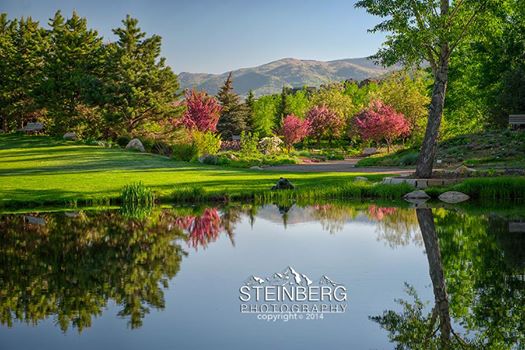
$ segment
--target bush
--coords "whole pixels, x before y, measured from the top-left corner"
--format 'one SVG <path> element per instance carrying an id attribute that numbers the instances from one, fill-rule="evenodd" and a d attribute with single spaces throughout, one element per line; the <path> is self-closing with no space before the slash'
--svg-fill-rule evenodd
<path id="1" fill-rule="evenodd" d="M 200 157 L 206 155 L 215 155 L 219 152 L 221 145 L 221 141 L 220 136 L 215 134 L 211 132 L 207 132 L 193 131 L 192 134 L 193 139 L 193 143 L 196 148 L 197 152 L 197 156 Z"/>
<path id="2" fill-rule="evenodd" d="M 190 144 L 177 144 L 172 147 L 172 156 L 174 160 L 181 161 L 185 161 L 190 162 L 193 158 L 197 157 L 198 151 L 196 146 L 192 143 Z"/>
<path id="3" fill-rule="evenodd" d="M 129 142 L 131 141 L 131 137 L 128 135 L 120 135 L 122 136 L 118 136 L 116 140 L 117 144 L 122 147 L 126 147 Z"/>
<path id="4" fill-rule="evenodd" d="M 254 133 L 246 132 L 243 131 L 241 134 L 240 147 L 240 153 L 244 156 L 250 156 L 259 155 L 260 153 L 258 149 L 258 133 Z"/>
<path id="5" fill-rule="evenodd" d="M 269 155 L 276 154 L 282 151 L 282 148 L 283 142 L 280 138 L 276 136 L 271 136 L 273 137 L 266 137 L 260 140 L 258 144 L 259 144 L 259 148 L 262 153 L 266 155 Z"/>

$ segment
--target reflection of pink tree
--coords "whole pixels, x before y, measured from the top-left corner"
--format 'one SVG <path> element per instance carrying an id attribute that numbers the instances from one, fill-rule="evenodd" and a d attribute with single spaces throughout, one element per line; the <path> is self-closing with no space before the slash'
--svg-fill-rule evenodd
<path id="1" fill-rule="evenodd" d="M 368 209 L 369 217 L 377 221 L 381 221 L 387 216 L 391 215 L 395 213 L 397 209 L 392 207 L 379 207 L 375 205 L 371 205 Z"/>
<path id="2" fill-rule="evenodd" d="M 206 208 L 201 216 L 188 216 L 177 219 L 176 224 L 182 229 L 187 231 L 189 235 L 189 245 L 197 249 L 200 246 L 207 247 L 208 243 L 215 241 L 219 235 L 221 227 L 221 219 L 218 210 L 215 208 Z"/>

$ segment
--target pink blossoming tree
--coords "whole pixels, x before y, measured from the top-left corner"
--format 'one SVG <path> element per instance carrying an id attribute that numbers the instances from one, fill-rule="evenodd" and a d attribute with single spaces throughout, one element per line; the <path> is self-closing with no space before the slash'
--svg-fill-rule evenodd
<path id="1" fill-rule="evenodd" d="M 310 124 L 309 120 L 303 120 L 295 115 L 291 114 L 286 116 L 283 120 L 282 124 L 281 133 L 283 136 L 283 140 L 289 152 L 293 145 L 301 141 L 308 136 L 310 129 Z"/>
<path id="2" fill-rule="evenodd" d="M 372 140 L 377 142 L 386 141 L 388 153 L 389 152 L 392 144 L 395 140 L 401 137 L 408 136 L 410 133 L 410 126 L 403 114 L 396 112 L 391 106 L 387 105 L 380 101 L 376 100 L 371 102 L 370 106 L 358 114 L 354 119 L 354 126 L 359 135 L 365 140 Z"/>
<path id="3" fill-rule="evenodd" d="M 182 124 L 187 128 L 191 130 L 197 130 L 203 132 L 215 132 L 220 115 L 221 108 L 220 104 L 215 97 L 210 96 L 204 92 L 198 92 L 194 90 L 186 92 L 186 98 L 185 102 L 186 106 L 186 110 L 181 121 Z"/>
<path id="4" fill-rule="evenodd" d="M 328 138 L 330 142 L 335 138 L 339 137 L 342 133 L 344 128 L 344 120 L 335 112 L 331 110 L 325 105 L 321 105 L 319 106 L 314 106 L 308 113 L 306 118 L 310 126 L 310 135 L 316 139 L 319 145 L 321 138 Z"/>

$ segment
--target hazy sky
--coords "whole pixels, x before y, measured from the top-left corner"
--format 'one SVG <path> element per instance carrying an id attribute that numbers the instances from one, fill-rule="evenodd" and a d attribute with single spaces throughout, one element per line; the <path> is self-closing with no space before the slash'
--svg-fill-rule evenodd
<path id="1" fill-rule="evenodd" d="M 176 0 L 170 1 L 148 0 L 0 0 L 0 12 L 7 12 L 10 17 L 31 16 L 45 25 L 58 8 L 67 16 L 75 9 L 82 17 L 87 17 L 89 25 L 109 40 L 113 40 L 111 29 L 120 25 L 120 21 L 128 14 L 138 18 L 141 28 L 149 34 L 160 34 L 163 39 L 163 54 L 175 71 L 219 73 L 243 67 L 249 67 L 286 57 L 305 59 L 326 60 L 368 56 L 377 50 L 383 39 L 383 35 L 371 34 L 365 31 L 379 21 L 362 10 L 353 8 L 355 0 L 200 0 Z"/>

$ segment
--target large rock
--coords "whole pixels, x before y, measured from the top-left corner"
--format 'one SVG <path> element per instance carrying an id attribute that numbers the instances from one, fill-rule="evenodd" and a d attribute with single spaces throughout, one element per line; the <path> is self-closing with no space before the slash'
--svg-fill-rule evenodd
<path id="1" fill-rule="evenodd" d="M 74 132 L 68 132 L 64 134 L 63 137 L 64 140 L 70 140 L 74 141 L 78 139 L 76 133 Z"/>
<path id="2" fill-rule="evenodd" d="M 461 192 L 455 191 L 449 191 L 441 194 L 438 198 L 443 202 L 453 204 L 463 202 L 471 198 L 467 195 Z"/>
<path id="3" fill-rule="evenodd" d="M 354 178 L 354 182 L 367 182 L 368 180 L 368 178 L 360 176 L 358 176 Z"/>
<path id="4" fill-rule="evenodd" d="M 46 223 L 45 219 L 43 218 L 31 216 L 24 216 L 23 218 L 27 223 L 35 225 L 45 225 Z"/>
<path id="5" fill-rule="evenodd" d="M 376 148 L 370 147 L 372 148 L 365 148 L 362 153 L 363 156 L 368 156 L 378 153 L 377 148 Z"/>
<path id="6" fill-rule="evenodd" d="M 213 155 L 205 155 L 198 158 L 198 162 L 203 164 L 216 165 L 218 162 L 218 157 Z"/>
<path id="7" fill-rule="evenodd" d="M 145 152 L 145 149 L 142 143 L 139 139 L 135 138 L 134 138 L 127 144 L 126 149 L 135 150 L 141 152 Z"/>
<path id="8" fill-rule="evenodd" d="M 468 176 L 476 172 L 476 170 L 468 167 L 464 165 L 462 165 L 454 170 L 453 172 L 455 175 L 464 176 Z"/>
<path id="9" fill-rule="evenodd" d="M 405 194 L 405 196 L 403 198 L 407 200 L 426 200 L 430 199 L 430 197 L 425 191 L 419 190 L 418 190 Z"/>
<path id="10" fill-rule="evenodd" d="M 277 182 L 272 188 L 272 190 L 281 190 L 292 189 L 296 188 L 294 186 L 288 179 L 281 177 Z"/>

